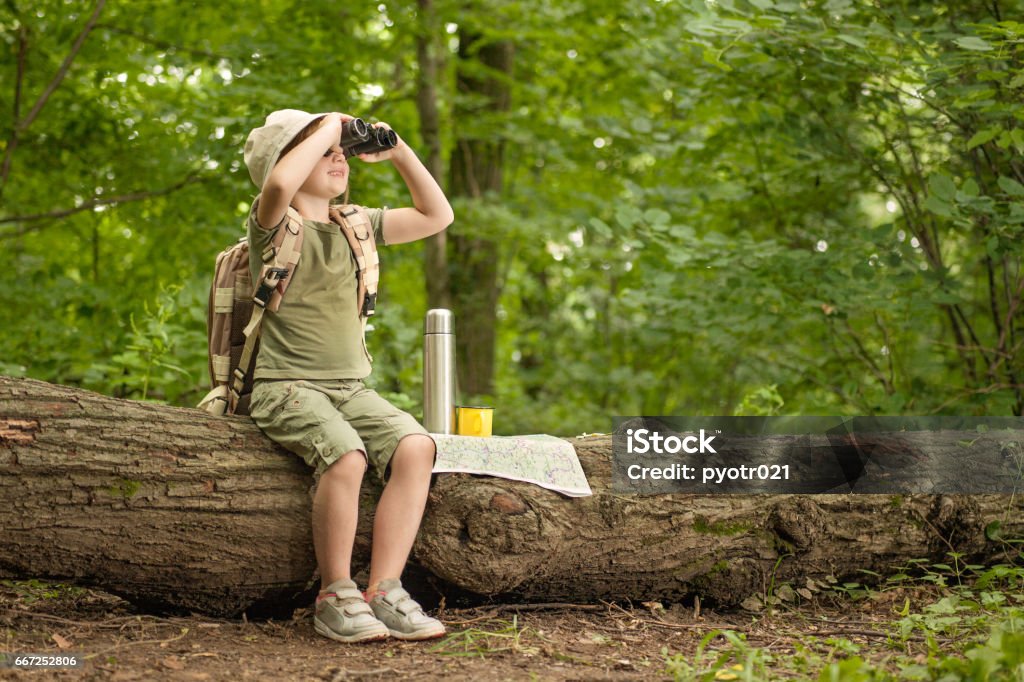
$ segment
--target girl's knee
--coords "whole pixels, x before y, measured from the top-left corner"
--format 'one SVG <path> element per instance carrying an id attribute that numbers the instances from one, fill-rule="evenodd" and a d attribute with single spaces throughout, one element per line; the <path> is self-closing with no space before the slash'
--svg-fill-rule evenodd
<path id="1" fill-rule="evenodd" d="M 420 434 L 411 434 L 402 438 L 399 443 L 391 460 L 390 467 L 393 474 L 406 471 L 423 472 L 429 473 L 433 469 L 436 453 L 436 448 L 433 439 L 428 436 Z"/>
<path id="2" fill-rule="evenodd" d="M 351 450 L 340 457 L 328 466 L 325 471 L 321 474 L 321 479 L 336 480 L 357 480 L 361 478 L 367 467 L 367 460 L 365 455 L 362 450 Z"/>

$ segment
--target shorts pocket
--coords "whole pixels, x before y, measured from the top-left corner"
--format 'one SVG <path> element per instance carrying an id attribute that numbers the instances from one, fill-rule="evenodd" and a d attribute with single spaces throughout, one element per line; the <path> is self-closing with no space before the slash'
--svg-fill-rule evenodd
<path id="1" fill-rule="evenodd" d="M 281 411 L 290 411 L 299 410 L 303 408 L 307 401 L 308 393 L 297 390 L 297 383 L 290 383 L 284 399 L 280 406 Z"/>
<path id="2" fill-rule="evenodd" d="M 297 409 L 298 406 L 292 406 L 293 402 L 298 398 L 295 390 L 296 382 L 274 382 L 266 384 L 259 384 L 253 389 L 250 411 L 250 415 L 257 420 L 261 417 L 265 418 L 285 409 Z"/>

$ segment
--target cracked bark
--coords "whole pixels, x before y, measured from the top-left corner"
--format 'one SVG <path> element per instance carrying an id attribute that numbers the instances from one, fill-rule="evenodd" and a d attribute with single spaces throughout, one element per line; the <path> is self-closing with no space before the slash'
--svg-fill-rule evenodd
<path id="1" fill-rule="evenodd" d="M 37 380 L 0 378 L 0 577 L 54 579 L 100 587 L 148 608 L 176 609 L 230 617 L 246 610 L 307 605 L 315 567 L 310 528 L 312 474 L 298 458 L 273 444 L 245 417 L 214 418 L 201 411 L 117 399 Z M 885 574 L 912 557 L 942 560 L 951 548 L 964 553 L 966 563 L 1002 557 L 1000 546 L 985 539 L 985 525 L 1001 518 L 1005 537 L 1024 536 L 1024 498 L 1000 495 L 944 496 L 914 495 L 668 495 L 643 497 L 611 493 L 611 437 L 572 439 L 595 496 L 570 499 L 529 484 L 488 477 L 443 473 L 435 478 L 409 574 L 429 581 L 448 594 L 500 595 L 502 599 L 554 601 L 682 599 L 697 593 L 706 602 L 728 605 L 765 590 L 774 573 L 775 584 L 829 576 L 866 582 L 859 568 Z M 369 555 L 372 507 L 379 493 L 367 476 L 353 566 L 365 569 Z"/>

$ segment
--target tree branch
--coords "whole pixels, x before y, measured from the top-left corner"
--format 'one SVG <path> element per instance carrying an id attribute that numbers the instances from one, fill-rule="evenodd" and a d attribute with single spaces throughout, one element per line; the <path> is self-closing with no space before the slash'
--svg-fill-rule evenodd
<path id="1" fill-rule="evenodd" d="M 884 81 L 889 88 L 922 102 L 935 111 L 945 116 L 952 122 L 962 129 L 966 131 L 968 124 L 955 116 L 952 112 L 944 108 L 939 104 L 920 93 L 908 92 L 889 80 L 887 75 L 883 75 Z M 870 83 L 864 83 L 863 87 L 884 93 L 884 91 L 872 87 Z"/>
<path id="2" fill-rule="evenodd" d="M 97 198 L 83 203 L 73 208 L 57 210 L 45 213 L 17 216 L 8 216 L 0 218 L 0 224 L 11 223 L 44 223 L 24 227 L 18 230 L 0 233 L 0 239 L 6 239 L 20 236 L 46 227 L 44 221 L 58 219 L 81 212 L 90 210 L 98 206 L 115 205 L 170 194 L 189 185 L 205 181 L 211 178 L 191 173 L 186 178 L 171 186 L 163 189 L 152 191 L 142 191 L 106 198 Z"/>
<path id="3" fill-rule="evenodd" d="M 828 338 L 829 343 L 833 351 L 834 356 L 838 359 L 841 364 L 846 364 L 850 361 L 839 347 L 837 340 L 841 337 L 836 329 L 834 321 L 830 318 L 826 318 L 829 333 Z M 858 402 L 860 407 L 867 413 L 871 413 L 871 407 L 861 394 L 860 389 L 852 395 L 847 396 L 851 401 Z"/>
<path id="4" fill-rule="evenodd" d="M 851 342 L 854 347 L 854 354 L 862 359 L 874 375 L 882 385 L 887 395 L 893 394 L 893 388 L 877 364 L 864 347 L 859 337 L 853 329 L 848 320 L 844 320 L 844 325 L 849 335 Z"/>
<path id="5" fill-rule="evenodd" d="M 974 330 L 959 304 L 952 304 L 951 308 L 960 318 L 969 335 L 982 354 L 984 361 L 991 364 L 991 361 L 987 352 L 985 352 L 984 347 Z"/>
<path id="6" fill-rule="evenodd" d="M 13 108 L 12 125 L 11 133 L 7 143 L 3 160 L 0 170 L 0 195 L 1 197 L 9 175 L 13 151 L 18 145 L 18 129 L 17 122 L 20 116 L 20 106 L 22 86 L 25 68 L 25 58 L 27 50 L 27 29 L 23 24 L 19 31 L 19 46 L 18 50 Z"/>
<path id="7" fill-rule="evenodd" d="M 106 0 L 99 0 L 93 13 L 75 41 L 70 52 L 47 87 L 24 120 L 17 123 L 16 127 L 23 132 L 36 118 L 54 91 L 62 81 L 89 34 L 95 26 L 96 21 L 105 4 Z"/>
<path id="8" fill-rule="evenodd" d="M 1018 391 L 1024 387 L 1024 384 L 1007 384 L 1000 383 L 977 389 L 963 389 L 957 395 L 941 404 L 929 412 L 929 414 L 934 414 L 942 410 L 948 406 L 964 398 L 974 395 L 988 394 L 1007 389 L 1014 389 Z"/>
<path id="9" fill-rule="evenodd" d="M 49 98 L 62 81 L 89 34 L 93 29 L 106 0 L 99 0 L 91 16 L 73 44 L 72 49 L 62 63 L 54 77 L 40 96 L 26 117 L 19 121 L 17 117 L 17 109 L 19 105 L 20 91 L 24 69 L 24 51 L 26 47 L 24 40 L 19 48 L 18 76 L 16 86 L 16 98 L 15 102 L 16 114 L 13 122 L 11 140 L 6 150 L 0 175 L 0 195 L 1 197 L 9 175 L 13 151 L 16 146 L 19 133 L 24 132 L 33 122 L 47 102 Z"/>
<path id="10" fill-rule="evenodd" d="M 215 60 L 224 60 L 231 61 L 232 57 L 218 54 L 173 43 L 113 25 L 104 23 L 99 23 L 94 28 L 101 28 L 136 39 L 141 42 L 150 44 L 165 50 L 173 50 L 185 52 L 193 55 Z"/>
<path id="11" fill-rule="evenodd" d="M 894 351 L 888 330 L 883 323 L 877 311 L 874 311 L 874 317 L 875 323 L 882 332 L 886 350 L 886 355 L 888 363 L 889 377 L 889 382 L 895 389 L 894 355 Z"/>

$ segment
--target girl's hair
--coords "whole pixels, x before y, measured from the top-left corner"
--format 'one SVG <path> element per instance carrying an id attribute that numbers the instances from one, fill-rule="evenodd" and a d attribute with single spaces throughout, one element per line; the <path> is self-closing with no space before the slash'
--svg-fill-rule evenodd
<path id="1" fill-rule="evenodd" d="M 308 124 L 288 142 L 282 150 L 278 158 L 279 160 L 284 157 L 298 145 L 313 134 L 317 129 L 324 116 L 319 116 Z M 349 188 L 347 184 L 344 197 L 341 203 L 347 204 L 349 197 Z"/>
<path id="2" fill-rule="evenodd" d="M 320 116 L 313 120 L 294 136 L 282 150 L 278 158 L 283 158 L 299 144 L 313 134 L 324 117 Z"/>

